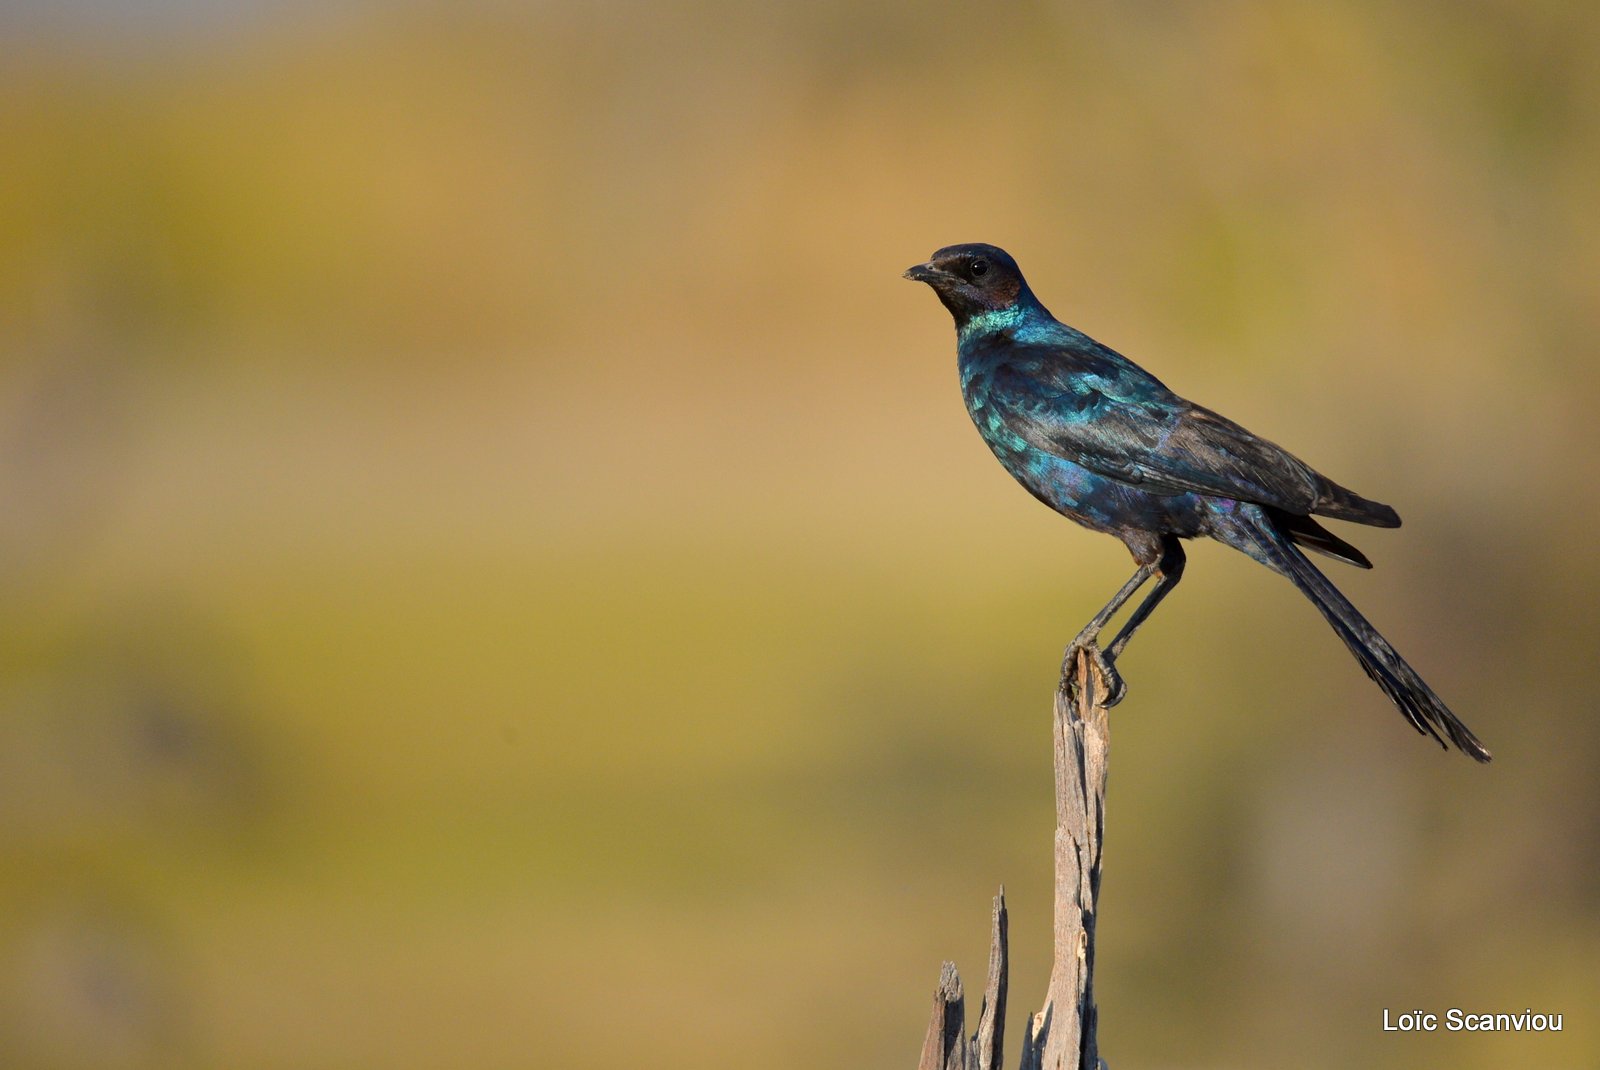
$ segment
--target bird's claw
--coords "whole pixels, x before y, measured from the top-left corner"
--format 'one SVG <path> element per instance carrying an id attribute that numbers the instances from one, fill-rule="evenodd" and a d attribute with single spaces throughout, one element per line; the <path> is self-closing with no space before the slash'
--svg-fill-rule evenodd
<path id="1" fill-rule="evenodd" d="M 1077 655 L 1081 651 L 1089 657 L 1099 685 L 1103 690 L 1104 696 L 1099 705 L 1107 709 L 1114 707 L 1125 697 L 1126 686 L 1119 672 L 1114 668 L 1113 659 L 1093 639 L 1079 639 L 1074 641 L 1068 648 L 1063 665 L 1063 677 L 1069 674 Z"/>

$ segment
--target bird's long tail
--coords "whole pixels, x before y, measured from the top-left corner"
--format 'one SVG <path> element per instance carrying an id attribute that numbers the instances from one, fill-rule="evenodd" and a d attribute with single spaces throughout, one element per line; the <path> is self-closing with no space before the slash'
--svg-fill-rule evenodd
<path id="1" fill-rule="evenodd" d="M 1445 745 L 1445 738 L 1479 762 L 1489 762 L 1492 755 L 1384 638 L 1290 540 L 1269 515 L 1258 507 L 1246 506 L 1230 516 L 1229 533 L 1244 537 L 1238 547 L 1291 580 L 1317 607 L 1366 672 L 1378 684 L 1417 731 Z"/>

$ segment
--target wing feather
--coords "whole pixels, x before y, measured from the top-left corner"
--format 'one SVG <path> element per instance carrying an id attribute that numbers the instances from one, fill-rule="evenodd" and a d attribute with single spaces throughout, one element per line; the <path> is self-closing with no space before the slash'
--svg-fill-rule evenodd
<path id="1" fill-rule="evenodd" d="M 1291 513 L 1308 514 L 1316 507 L 1320 494 L 1319 478 L 1313 470 L 1280 447 L 1253 434 L 1216 413 L 1186 401 L 1118 354 L 1097 345 L 1067 351 L 1058 346 L 1014 346 L 995 368 L 989 382 L 989 399 L 1011 430 L 1033 446 L 1057 454 L 1099 474 L 1160 494 L 1193 492 L 1268 505 Z"/>

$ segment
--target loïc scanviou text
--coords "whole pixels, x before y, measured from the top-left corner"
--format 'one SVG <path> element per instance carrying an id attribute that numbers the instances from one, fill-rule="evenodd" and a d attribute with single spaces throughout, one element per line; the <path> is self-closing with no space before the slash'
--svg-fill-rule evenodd
<path id="1" fill-rule="evenodd" d="M 1420 1009 L 1396 1012 L 1385 1007 L 1383 1014 L 1383 1032 L 1435 1032 L 1441 1029 L 1450 1032 L 1561 1032 L 1563 1027 L 1563 1015 L 1559 1013 L 1535 1012 L 1530 1008 L 1517 1012 L 1473 1012 L 1451 1007 L 1441 1014 Z"/>

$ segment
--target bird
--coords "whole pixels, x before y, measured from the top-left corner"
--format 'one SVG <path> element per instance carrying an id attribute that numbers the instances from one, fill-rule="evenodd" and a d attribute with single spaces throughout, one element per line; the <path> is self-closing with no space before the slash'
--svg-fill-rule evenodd
<path id="1" fill-rule="evenodd" d="M 1055 318 L 1035 296 L 1011 255 L 993 245 L 974 243 L 943 247 L 903 276 L 930 286 L 956 322 L 959 380 L 967 410 L 980 435 L 1009 473 L 1038 500 L 1082 526 L 1121 538 L 1137 564 L 1133 575 L 1067 646 L 1068 659 L 1080 650 L 1090 656 L 1105 682 L 1108 707 L 1122 700 L 1126 687 L 1114 664 L 1134 634 L 1181 580 L 1186 560 L 1182 540 L 1206 537 L 1222 542 L 1288 579 L 1312 602 L 1363 668 L 1417 731 L 1487 764 L 1492 754 L 1305 554 L 1302 547 L 1363 568 L 1373 567 L 1363 552 L 1319 523 L 1317 516 L 1382 528 L 1401 525 L 1395 509 L 1344 488 L 1285 450 L 1211 410 L 1178 396 L 1138 364 Z M 1099 636 L 1119 609 L 1153 577 L 1156 582 L 1108 645 Z"/>

